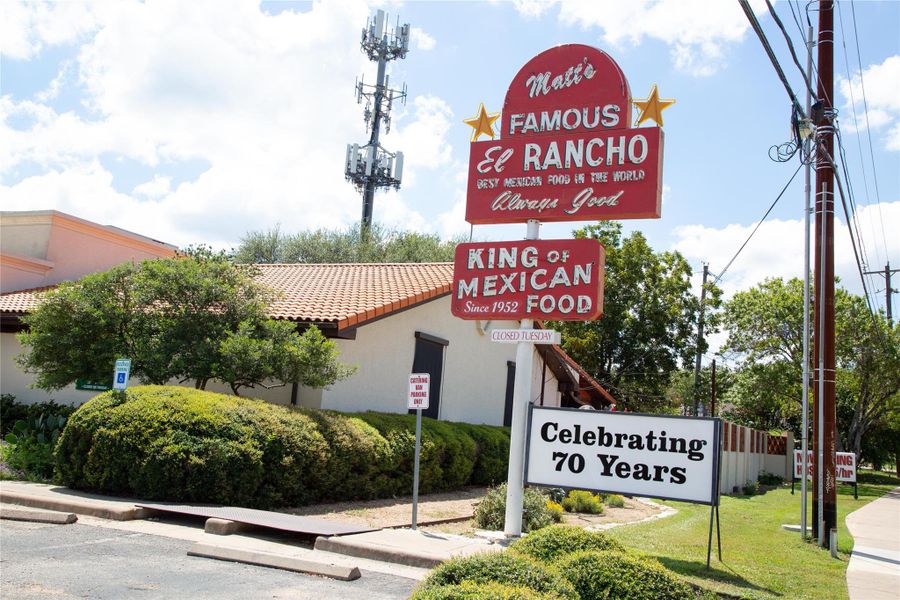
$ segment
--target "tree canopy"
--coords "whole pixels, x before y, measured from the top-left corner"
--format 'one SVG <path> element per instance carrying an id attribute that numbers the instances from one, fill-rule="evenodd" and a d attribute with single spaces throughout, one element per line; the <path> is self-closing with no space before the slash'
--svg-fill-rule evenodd
<path id="1" fill-rule="evenodd" d="M 726 399 L 731 405 L 727 415 L 744 424 L 763 429 L 790 429 L 800 435 L 802 384 L 803 283 L 795 278 L 790 280 L 770 279 L 749 290 L 737 293 L 726 305 L 723 317 L 728 339 L 723 350 L 734 354 L 739 360 L 740 369 Z M 838 287 L 835 294 L 836 342 L 836 405 L 838 432 L 842 447 L 860 454 L 864 433 L 900 410 L 900 328 L 889 326 L 883 315 L 872 315 L 863 298 Z"/>
<path id="2" fill-rule="evenodd" d="M 261 264 L 282 263 L 373 263 L 452 262 L 457 240 L 442 241 L 438 235 L 388 229 L 374 223 L 366 232 L 358 225 L 345 230 L 335 229 L 319 229 L 292 234 L 282 234 L 279 225 L 267 231 L 248 232 L 242 239 L 239 247 L 234 254 L 235 261 L 239 263 Z"/>
<path id="3" fill-rule="evenodd" d="M 556 323 L 554 327 L 562 329 L 564 349 L 630 410 L 652 412 L 673 410 L 666 392 L 674 372 L 693 361 L 696 345 L 696 326 L 700 307 L 699 298 L 692 293 L 690 279 L 692 272 L 687 260 L 677 252 L 654 252 L 640 231 L 623 238 L 621 225 L 614 222 L 603 222 L 575 231 L 575 237 L 597 239 L 605 246 L 606 254 L 603 317 L 597 321 Z M 716 320 L 712 312 L 719 304 L 719 291 L 709 284 L 705 311 L 707 332 L 715 332 Z"/>
<path id="4" fill-rule="evenodd" d="M 61 285 L 47 294 L 37 308 L 22 319 L 29 329 L 18 335 L 25 349 L 17 361 L 27 371 L 35 374 L 35 386 L 50 390 L 63 388 L 79 379 L 104 382 L 110 378 L 116 358 L 132 358 L 132 374 L 145 383 L 190 382 L 202 390 L 211 379 L 227 383 L 236 394 L 241 387 L 298 382 L 311 387 L 324 387 L 350 375 L 352 370 L 338 362 L 338 348 L 313 327 L 300 335 L 294 323 L 269 320 L 265 311 L 274 294 L 254 280 L 254 269 L 232 264 L 225 255 L 200 248 L 173 259 L 148 260 L 137 265 L 126 264 Z"/>

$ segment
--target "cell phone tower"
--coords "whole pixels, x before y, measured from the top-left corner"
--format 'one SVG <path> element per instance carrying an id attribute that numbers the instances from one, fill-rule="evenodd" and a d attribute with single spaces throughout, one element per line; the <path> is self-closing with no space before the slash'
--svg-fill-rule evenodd
<path id="1" fill-rule="evenodd" d="M 385 29 L 386 16 L 383 10 L 377 10 L 375 17 L 369 19 L 362 31 L 361 48 L 371 60 L 378 62 L 376 85 L 365 84 L 361 78 L 356 82 L 354 90 L 359 104 L 365 103 L 364 118 L 370 137 L 366 145 L 348 144 L 346 153 L 345 176 L 363 194 L 362 219 L 362 229 L 368 229 L 372 224 L 374 195 L 376 188 L 400 187 L 403 167 L 403 152 L 391 153 L 380 145 L 379 138 L 383 123 L 385 134 L 390 131 L 391 118 L 390 112 L 395 101 L 405 102 L 407 94 L 405 83 L 402 90 L 390 89 L 386 67 L 388 61 L 405 58 L 409 49 L 410 25 L 406 24 L 390 30 Z"/>

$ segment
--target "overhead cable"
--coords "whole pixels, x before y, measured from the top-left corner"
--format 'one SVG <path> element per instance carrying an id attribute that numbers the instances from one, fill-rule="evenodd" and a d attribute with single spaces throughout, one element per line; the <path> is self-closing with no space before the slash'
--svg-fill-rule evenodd
<path id="1" fill-rule="evenodd" d="M 746 246 L 765 220 L 769 215 L 790 185 L 803 166 L 802 161 L 801 163 L 778 195 L 750 234 L 722 271 L 718 274 L 713 282 L 715 284 L 719 282 L 723 277 L 735 260 Z"/>

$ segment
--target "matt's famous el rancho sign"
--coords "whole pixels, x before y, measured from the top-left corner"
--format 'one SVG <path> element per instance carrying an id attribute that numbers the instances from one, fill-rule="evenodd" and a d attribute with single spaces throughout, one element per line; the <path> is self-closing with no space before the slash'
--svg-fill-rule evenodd
<path id="1" fill-rule="evenodd" d="M 538 240 L 495 242 L 461 243 L 457 245 L 454 264 L 454 285 L 451 306 L 451 314 L 464 319 L 506 319 L 533 318 L 545 320 L 592 320 L 600 317 L 602 310 L 605 252 L 598 240 L 586 239 Z"/>
<path id="2" fill-rule="evenodd" d="M 631 128 L 631 101 L 628 83 L 618 65 L 603 51 L 585 45 L 571 44 L 556 47 L 540 53 L 525 64 L 512 81 L 507 93 L 502 114 L 500 139 L 473 142 L 470 147 L 466 218 L 472 224 L 524 222 L 530 218 L 545 222 L 651 218 L 660 217 L 663 139 L 663 132 L 659 127 Z"/>

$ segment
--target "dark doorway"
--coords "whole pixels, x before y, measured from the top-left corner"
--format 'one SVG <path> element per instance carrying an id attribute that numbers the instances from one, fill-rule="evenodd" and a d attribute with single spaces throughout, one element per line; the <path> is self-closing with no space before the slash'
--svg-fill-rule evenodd
<path id="1" fill-rule="evenodd" d="M 511 426 L 514 392 L 516 366 L 514 361 L 507 361 L 507 374 L 504 411 L 503 422 L 503 426 L 507 427 Z"/>
<path id="2" fill-rule="evenodd" d="M 438 419 L 439 411 L 442 376 L 444 347 L 449 345 L 449 341 L 421 332 L 415 332 L 415 350 L 412 373 L 430 373 L 429 408 L 422 411 L 423 416 Z M 409 414 L 415 414 L 416 410 L 410 410 Z"/>

